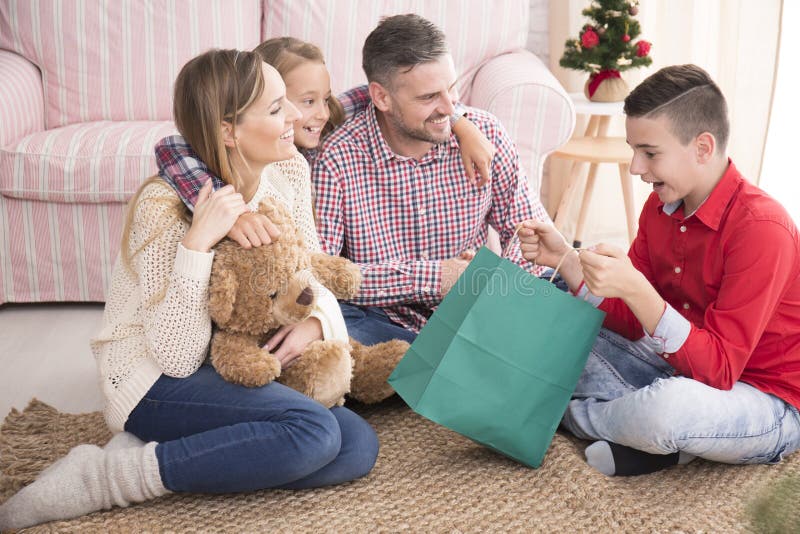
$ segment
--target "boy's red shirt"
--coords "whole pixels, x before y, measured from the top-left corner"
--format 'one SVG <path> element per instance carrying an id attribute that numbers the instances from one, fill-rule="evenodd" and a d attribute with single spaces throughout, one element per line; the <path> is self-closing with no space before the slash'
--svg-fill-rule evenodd
<path id="1" fill-rule="evenodd" d="M 778 202 L 745 180 L 730 161 L 728 169 L 708 198 L 693 215 L 685 218 L 682 205 L 670 215 L 654 192 L 648 199 L 640 216 L 638 233 L 629 252 L 633 265 L 642 272 L 665 300 L 692 324 L 690 334 L 678 351 L 668 355 L 668 362 L 681 374 L 720 389 L 730 389 L 739 379 L 800 408 L 800 237 L 791 217 Z M 608 313 L 604 326 L 633 339 L 643 337 L 643 327 L 620 299 L 605 299 L 599 307 Z"/>

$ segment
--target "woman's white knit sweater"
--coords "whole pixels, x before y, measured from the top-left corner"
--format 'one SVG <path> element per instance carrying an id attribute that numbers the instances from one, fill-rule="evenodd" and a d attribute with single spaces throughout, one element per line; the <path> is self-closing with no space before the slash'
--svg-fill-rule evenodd
<path id="1" fill-rule="evenodd" d="M 174 377 L 187 377 L 196 371 L 206 359 L 211 335 L 211 321 L 208 311 L 208 286 L 214 252 L 204 253 L 186 249 L 180 244 L 190 225 L 181 218 L 175 208 L 179 201 L 174 191 L 164 182 L 155 182 L 144 189 L 136 206 L 130 231 L 131 272 L 118 257 L 113 273 L 100 332 L 91 342 L 106 400 L 105 418 L 112 431 L 122 431 L 130 413 L 162 374 Z M 266 166 L 257 191 L 248 204 L 254 210 L 265 196 L 275 197 L 287 205 L 310 250 L 321 250 L 313 221 L 308 164 L 299 154 L 294 159 Z M 317 307 L 311 314 L 321 321 L 324 338 L 347 340 L 346 328 L 336 299 L 327 289 L 316 283 Z"/>

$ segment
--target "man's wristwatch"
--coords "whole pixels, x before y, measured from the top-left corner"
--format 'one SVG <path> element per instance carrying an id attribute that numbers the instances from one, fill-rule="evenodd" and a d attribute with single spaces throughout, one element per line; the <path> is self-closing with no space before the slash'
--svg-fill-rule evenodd
<path id="1" fill-rule="evenodd" d="M 459 102 L 454 105 L 454 113 L 450 117 L 450 121 L 451 127 L 460 119 L 466 115 L 467 111 L 465 106 Z"/>

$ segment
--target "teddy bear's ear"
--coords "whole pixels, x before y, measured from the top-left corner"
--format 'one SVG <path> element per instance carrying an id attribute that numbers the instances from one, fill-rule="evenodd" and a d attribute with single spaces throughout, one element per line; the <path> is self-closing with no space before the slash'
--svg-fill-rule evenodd
<path id="1" fill-rule="evenodd" d="M 233 271 L 229 269 L 223 268 L 213 272 L 210 280 L 209 289 L 210 294 L 208 307 L 210 318 L 220 326 L 225 326 L 231 317 L 238 289 L 238 281 Z"/>

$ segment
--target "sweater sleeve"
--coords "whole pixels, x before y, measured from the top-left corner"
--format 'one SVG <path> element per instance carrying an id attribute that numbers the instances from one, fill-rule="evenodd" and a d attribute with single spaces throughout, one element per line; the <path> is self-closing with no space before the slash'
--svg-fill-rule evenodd
<path id="1" fill-rule="evenodd" d="M 313 287 L 317 297 L 317 302 L 310 316 L 316 318 L 320 321 L 323 332 L 323 339 L 328 340 L 337 340 L 347 342 L 349 338 L 343 316 L 337 300 L 331 292 L 314 279 Z"/>
<path id="2" fill-rule="evenodd" d="M 139 280 L 141 298 L 143 330 L 148 352 L 164 374 L 174 377 L 186 377 L 195 372 L 205 360 L 211 335 L 211 321 L 208 311 L 208 288 L 213 252 L 203 253 L 186 249 L 180 243 L 189 225 L 179 214 L 179 199 L 164 184 L 156 184 L 145 189 L 136 206 L 131 232 L 130 251 L 133 256 L 132 266 Z"/>

